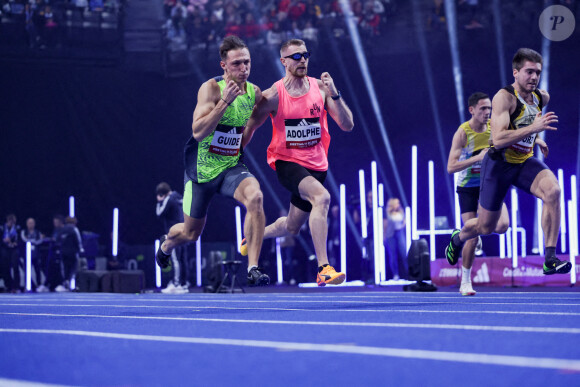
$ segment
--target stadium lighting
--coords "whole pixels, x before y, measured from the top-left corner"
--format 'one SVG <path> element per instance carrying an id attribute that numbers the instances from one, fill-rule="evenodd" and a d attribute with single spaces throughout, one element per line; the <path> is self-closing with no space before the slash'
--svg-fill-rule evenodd
<path id="1" fill-rule="evenodd" d="M 155 263 L 155 272 L 156 286 L 157 288 L 161 288 L 161 269 L 157 263 Z M 160 240 L 156 240 L 155 243 L 154 249 L 154 254 L 157 254 L 158 249 L 159 251 L 160 244 Z"/>
<path id="2" fill-rule="evenodd" d="M 118 208 L 114 208 L 113 213 L 113 234 L 112 253 L 113 257 L 116 257 L 118 253 L 118 228 L 119 216 L 119 212 Z"/>
<path id="3" fill-rule="evenodd" d="M 74 196 L 69 196 L 69 217 L 74 218 L 75 216 L 75 200 Z"/>

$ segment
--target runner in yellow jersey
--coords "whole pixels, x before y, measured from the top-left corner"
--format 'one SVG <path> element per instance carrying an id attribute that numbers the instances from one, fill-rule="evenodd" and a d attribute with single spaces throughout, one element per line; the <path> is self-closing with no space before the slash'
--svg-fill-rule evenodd
<path id="1" fill-rule="evenodd" d="M 555 131 L 558 118 L 552 111 L 542 115 L 541 109 L 549 102 L 549 95 L 546 91 L 537 89 L 542 69 L 542 56 L 530 48 L 521 48 L 516 53 L 512 61 L 514 83 L 500 90 L 493 98 L 492 107 L 491 130 L 493 141 L 493 146 L 484 157 L 482 164 L 479 216 L 465 223 L 461 230 L 454 230 L 449 244 L 446 248 L 446 258 L 451 263 L 457 262 L 460 250 L 464 242 L 479 235 L 489 234 L 494 231 L 500 218 L 503 199 L 512 185 L 543 200 L 542 223 L 546 247 L 543 273 L 547 275 L 568 273 L 571 269 L 571 262 L 558 260 L 555 253 L 560 223 L 560 188 L 554 173 L 539 159 L 532 157 L 534 145 L 538 145 L 544 156 L 548 157 L 548 145 L 536 135 L 546 130 Z"/>

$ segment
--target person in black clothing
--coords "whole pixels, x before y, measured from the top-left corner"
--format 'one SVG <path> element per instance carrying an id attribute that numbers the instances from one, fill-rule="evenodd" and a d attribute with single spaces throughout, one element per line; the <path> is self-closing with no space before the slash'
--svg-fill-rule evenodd
<path id="1" fill-rule="evenodd" d="M 182 208 L 183 198 L 179 193 L 172 191 L 170 185 L 165 182 L 160 182 L 156 188 L 157 202 L 156 209 L 156 213 L 163 225 L 164 232 L 168 233 L 170 228 L 176 224 L 185 222 Z M 178 246 L 171 254 L 174 271 L 174 277 L 173 282 L 170 282 L 164 292 L 175 293 L 184 293 L 189 292 L 188 287 L 188 263 L 186 246 Z"/>
<path id="2" fill-rule="evenodd" d="M 65 223 L 62 227 L 57 227 L 55 222 L 55 232 L 53 238 L 54 238 L 56 255 L 62 263 L 64 274 L 64 281 L 54 289 L 57 291 L 64 291 L 69 290 L 70 281 L 75 277 L 77 269 L 77 263 L 79 254 L 83 254 L 84 250 L 80 233 L 76 225 L 77 221 L 76 218 L 71 217 L 67 217 Z"/>
<path id="3" fill-rule="evenodd" d="M 0 229 L 2 236 L 2 240 L 0 252 L 0 276 L 4 281 L 5 288 L 9 291 L 16 292 L 20 292 L 20 278 L 18 240 L 19 226 L 16 225 L 16 217 L 13 213 L 6 216 L 6 222 Z"/>

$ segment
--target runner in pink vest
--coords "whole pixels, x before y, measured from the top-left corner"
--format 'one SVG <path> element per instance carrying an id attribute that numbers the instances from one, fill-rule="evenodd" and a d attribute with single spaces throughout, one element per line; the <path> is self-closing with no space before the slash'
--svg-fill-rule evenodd
<path id="1" fill-rule="evenodd" d="M 324 72 L 319 79 L 306 76 L 310 55 L 303 40 L 291 39 L 283 44 L 280 51 L 282 63 L 286 70 L 285 77 L 263 92 L 263 98 L 256 107 L 246 126 L 242 140 L 243 148 L 247 145 L 256 129 L 263 124 L 269 115 L 272 120 L 273 129 L 272 140 L 267 151 L 267 162 L 274 169 L 281 184 L 292 193 L 288 216 L 281 217 L 265 228 L 264 238 L 273 238 L 297 234 L 304 223 L 308 220 L 318 264 L 317 282 L 319 286 L 343 283 L 346 274 L 336 271 L 328 262 L 326 247 L 328 229 L 327 218 L 330 201 L 330 193 L 323 187 L 328 167 L 327 157 L 330 140 L 327 122 L 327 111 L 343 131 L 351 131 L 354 125 L 352 114 L 336 87 L 330 73 Z M 241 249 L 243 255 L 245 251 L 245 240 Z"/>

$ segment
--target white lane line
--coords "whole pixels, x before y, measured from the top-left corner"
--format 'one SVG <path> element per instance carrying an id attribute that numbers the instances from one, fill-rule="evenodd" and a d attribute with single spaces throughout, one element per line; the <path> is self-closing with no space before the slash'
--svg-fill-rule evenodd
<path id="1" fill-rule="evenodd" d="M 158 303 L 167 303 L 171 302 L 180 303 L 194 303 L 198 302 L 207 303 L 250 304 L 258 303 L 259 304 L 284 304 L 295 303 L 312 304 L 321 303 L 350 304 L 373 305 L 410 304 L 426 303 L 435 305 L 442 304 L 473 305 L 493 305 L 550 306 L 576 306 L 580 307 L 580 303 L 561 303 L 513 302 L 480 302 L 476 300 L 464 298 L 458 298 L 456 302 L 445 301 L 415 300 L 410 301 L 406 300 L 380 301 L 346 300 L 246 300 L 224 299 L 174 299 L 170 300 L 154 299 L 138 299 L 133 301 L 141 303 L 147 302 Z M 80 300 L 70 299 L 69 302 L 74 302 L 89 301 L 91 300 Z M 17 300 L 23 302 L 27 302 L 28 300 Z M 37 302 L 39 300 L 30 300 Z M 120 303 L 125 300 L 119 300 Z M 96 300 L 101 302 L 104 300 Z M 1 303 L 0 305 L 6 305 Z"/>
<path id="2" fill-rule="evenodd" d="M 471 314 L 511 314 L 536 315 L 580 316 L 580 313 L 570 312 L 544 312 L 522 311 L 488 311 L 466 310 L 465 311 L 453 310 L 446 311 L 442 310 L 406 309 L 319 309 L 282 308 L 266 307 L 237 307 L 215 306 L 201 306 L 197 305 L 187 306 L 176 306 L 172 305 L 168 306 L 154 305 L 133 305 L 87 304 L 83 305 L 71 304 L 10 304 L 3 303 L 0 306 L 38 306 L 43 307 L 47 306 L 52 307 L 94 307 L 121 308 L 168 309 L 202 309 L 225 310 L 243 310 L 262 311 L 266 310 L 273 311 L 290 311 L 313 312 L 338 312 L 336 313 L 348 312 L 365 313 L 363 312 L 391 313 L 395 312 L 410 313 L 448 313 Z"/>
<path id="3" fill-rule="evenodd" d="M 273 341 L 191 337 L 126 334 L 90 331 L 70 330 L 26 329 L 12 329 L 0 328 L 0 333 L 15 333 L 61 335 L 79 336 L 114 339 L 192 344 L 231 346 L 285 350 L 336 353 L 417 359 L 493 365 L 519 367 L 580 371 L 580 360 L 575 360 L 552 358 L 542 358 L 519 356 L 500 355 L 412 349 L 328 344 Z"/>
<path id="4" fill-rule="evenodd" d="M 254 324 L 287 325 L 328 326 L 367 327 L 392 328 L 443 329 L 456 330 L 479 331 L 488 331 L 526 333 L 546 333 L 569 334 L 580 334 L 580 328 L 529 327 L 515 326 L 495 326 L 448 324 L 386 323 L 372 322 L 348 322 L 314 321 L 276 320 L 229 319 L 215 318 L 173 317 L 145 316 L 96 315 L 82 314 L 29 313 L 6 313 L 0 312 L 0 315 L 23 316 L 56 317 L 92 318 L 115 319 L 159 320 L 180 321 L 218 322 L 229 323 Z"/>
<path id="5" fill-rule="evenodd" d="M 15 379 L 0 378 L 0 386 L 21 387 L 65 387 L 65 385 L 50 384 L 46 383 L 32 382 L 23 380 Z"/>

